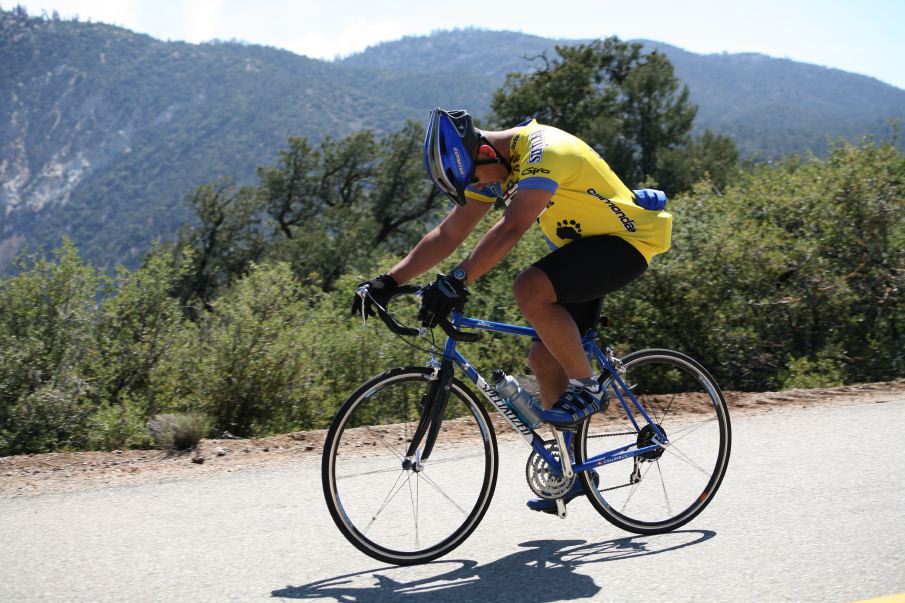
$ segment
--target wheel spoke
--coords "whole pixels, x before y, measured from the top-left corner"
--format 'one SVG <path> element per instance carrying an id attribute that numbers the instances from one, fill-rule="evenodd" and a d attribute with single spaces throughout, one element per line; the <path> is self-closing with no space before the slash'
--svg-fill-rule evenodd
<path id="1" fill-rule="evenodd" d="M 342 475 L 337 475 L 335 480 L 339 481 L 357 477 L 382 474 L 385 473 L 393 473 L 401 471 L 400 467 L 392 467 L 394 468 L 382 469 L 377 469 Z"/>
<path id="2" fill-rule="evenodd" d="M 405 458 L 415 427 L 420 424 L 420 408 L 417 403 L 431 387 L 433 370 L 419 367 L 391 370 L 363 386 L 341 407 L 325 442 L 325 499 L 333 517 L 345 537 L 363 552 L 379 560 L 392 564 L 426 562 L 454 549 L 473 531 L 489 504 L 496 480 L 497 450 L 493 431 L 481 402 L 457 380 L 453 382 L 430 459 Z"/>
<path id="3" fill-rule="evenodd" d="M 401 460 L 404 458 L 404 454 L 398 451 L 385 441 L 385 438 L 383 434 L 376 434 L 372 427 L 368 427 L 366 431 L 370 434 L 375 434 L 377 439 L 379 440 L 382 445 L 394 455 Z"/>
<path id="4" fill-rule="evenodd" d="M 422 478 L 457 509 L 464 515 L 467 515 L 467 512 L 455 501 L 441 488 L 425 473 L 427 472 L 421 472 L 420 477 Z"/>
<path id="5" fill-rule="evenodd" d="M 702 475 L 709 476 L 711 472 L 703 468 L 686 454 L 672 444 L 664 449 L 666 453 L 676 457 L 682 461 L 687 465 L 699 471 Z"/>
<path id="6" fill-rule="evenodd" d="M 662 487 L 664 499 L 667 508 L 667 512 L 669 516 L 673 515 L 670 503 L 670 498 L 667 489 L 665 481 L 663 476 L 662 469 L 658 459 L 655 463 L 657 467 L 661 485 Z"/>
<path id="7" fill-rule="evenodd" d="M 378 508 L 376 512 L 373 513 L 369 522 L 365 528 L 362 530 L 366 535 L 368 530 L 378 518 L 389 503 L 399 491 L 401 491 L 410 480 L 410 473 L 409 475 L 398 488 L 395 488 L 399 481 L 407 472 L 403 470 L 397 478 L 384 499 Z"/>
<path id="8" fill-rule="evenodd" d="M 477 453 L 467 454 L 459 456 L 454 456 L 446 458 L 437 458 L 432 454 L 429 460 L 424 462 L 425 467 L 454 462 L 459 462 L 466 459 L 484 458 L 484 454 L 475 452 Z"/>
<path id="9" fill-rule="evenodd" d="M 608 520 L 623 529 L 642 534 L 654 534 L 673 530 L 688 522 L 708 504 L 720 484 L 727 466 L 730 432 L 728 412 L 718 386 L 696 362 L 681 354 L 666 350 L 650 350 L 627 355 L 621 359 L 624 369 L 622 380 L 647 413 L 650 422 L 645 421 L 632 405 L 626 410 L 621 404 L 615 405 L 608 418 L 595 424 L 612 432 L 612 427 L 636 420 L 639 428 L 625 438 L 606 437 L 607 433 L 589 435 L 590 424 L 582 426 L 576 446 L 579 462 L 619 452 L 620 447 L 631 442 L 642 448 L 661 430 L 666 437 L 665 444 L 642 455 L 598 466 L 601 486 L 591 500 L 592 505 Z M 625 479 L 628 473 L 641 480 Z M 630 466 L 632 462 L 638 464 L 634 473 Z M 656 477 L 650 470 L 656 465 Z"/>
<path id="10" fill-rule="evenodd" d="M 712 423 L 718 422 L 718 418 L 712 418 L 692 425 L 688 425 L 681 429 L 674 431 L 671 430 L 668 435 L 669 443 L 672 444 L 705 427 Z"/>
<path id="11" fill-rule="evenodd" d="M 662 425 L 665 421 L 668 415 L 676 396 L 672 396 L 671 395 L 665 409 L 660 404 L 659 409 L 660 415 L 654 418 L 655 422 Z"/>
<path id="12" fill-rule="evenodd" d="M 412 488 L 411 483 L 412 480 L 408 480 L 409 484 L 409 492 L 412 499 L 412 505 L 414 521 L 415 533 L 415 541 L 416 547 L 420 547 L 420 540 L 418 516 L 418 503 L 416 502 L 417 494 L 412 497 Z M 416 492 L 420 480 L 415 479 L 416 488 Z"/>
<path id="13" fill-rule="evenodd" d="M 624 513 L 626 508 L 640 487 L 640 486 L 644 481 L 647 474 L 650 470 L 651 466 L 649 465 L 643 472 L 640 479 L 629 488 L 629 493 L 621 508 L 620 512 Z"/>

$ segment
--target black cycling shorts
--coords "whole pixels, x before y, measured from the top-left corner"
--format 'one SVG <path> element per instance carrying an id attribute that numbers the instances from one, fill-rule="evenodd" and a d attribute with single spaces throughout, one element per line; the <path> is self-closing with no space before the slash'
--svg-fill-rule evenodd
<path id="1" fill-rule="evenodd" d="M 532 265 L 543 271 L 550 280 L 557 295 L 557 303 L 565 307 L 575 321 L 580 333 L 584 334 L 594 326 L 600 315 L 603 296 L 620 289 L 641 275 L 649 266 L 643 255 L 626 240 L 616 236 L 601 235 L 582 238 L 555 250 Z"/>

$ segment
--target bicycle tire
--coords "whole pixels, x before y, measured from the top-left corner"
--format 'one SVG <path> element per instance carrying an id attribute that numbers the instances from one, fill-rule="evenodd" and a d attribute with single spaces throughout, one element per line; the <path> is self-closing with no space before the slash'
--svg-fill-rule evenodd
<path id="1" fill-rule="evenodd" d="M 644 456 L 598 465 L 599 485 L 593 486 L 590 471 L 580 474 L 586 494 L 593 507 L 612 524 L 624 530 L 639 534 L 658 534 L 672 531 L 688 523 L 704 510 L 713 498 L 725 475 L 731 450 L 731 429 L 727 406 L 721 390 L 711 375 L 692 358 L 673 350 L 649 349 L 630 354 L 621 359 L 625 371 L 621 376 L 653 421 L 665 431 L 669 445 Z M 638 429 L 630 422 L 615 394 L 613 377 L 609 376 L 604 383 L 611 400 L 610 410 L 583 423 L 573 445 L 579 463 L 603 451 L 634 443 L 635 448 L 651 443 L 652 428 L 644 428 L 643 416 L 638 417 Z"/>
<path id="2" fill-rule="evenodd" d="M 433 371 L 423 367 L 400 367 L 388 371 L 364 383 L 349 397 L 336 414 L 326 437 L 322 461 L 322 482 L 326 504 L 339 530 L 360 551 L 377 560 L 396 565 L 413 565 L 429 562 L 448 553 L 464 542 L 480 523 L 492 498 L 498 473 L 498 452 L 495 434 L 486 411 L 475 394 L 456 378 L 452 380 L 446 413 L 433 450 L 420 472 L 403 466 L 405 450 L 421 414 L 421 399 L 429 392 Z M 441 534 L 424 534 L 428 529 Z"/>

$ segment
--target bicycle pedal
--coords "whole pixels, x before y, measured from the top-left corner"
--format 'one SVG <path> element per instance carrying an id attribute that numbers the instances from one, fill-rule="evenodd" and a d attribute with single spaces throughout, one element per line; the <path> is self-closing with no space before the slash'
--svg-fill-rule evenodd
<path id="1" fill-rule="evenodd" d="M 565 519 L 567 514 L 566 505 L 562 498 L 557 498 L 555 501 L 557 510 L 557 514 L 561 519 Z"/>

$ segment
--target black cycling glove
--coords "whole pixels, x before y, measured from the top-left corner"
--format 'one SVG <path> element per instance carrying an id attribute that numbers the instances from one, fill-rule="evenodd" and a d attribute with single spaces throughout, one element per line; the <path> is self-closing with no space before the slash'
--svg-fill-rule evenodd
<path id="1" fill-rule="evenodd" d="M 447 317 L 452 310 L 462 311 L 469 292 L 462 281 L 449 276 L 438 274 L 435 281 L 423 289 L 421 304 L 417 318 L 422 321 L 422 325 L 428 327 L 435 327 L 443 319 Z"/>
<path id="2" fill-rule="evenodd" d="M 356 288 L 356 292 L 352 307 L 353 314 L 361 314 L 366 319 L 371 316 L 375 316 L 374 303 L 378 304 L 385 309 L 391 296 L 395 293 L 399 286 L 395 280 L 390 275 L 382 274 L 369 281 L 366 281 L 359 284 Z M 359 290 L 366 286 L 367 288 L 367 294 L 363 296 L 359 294 Z"/>

